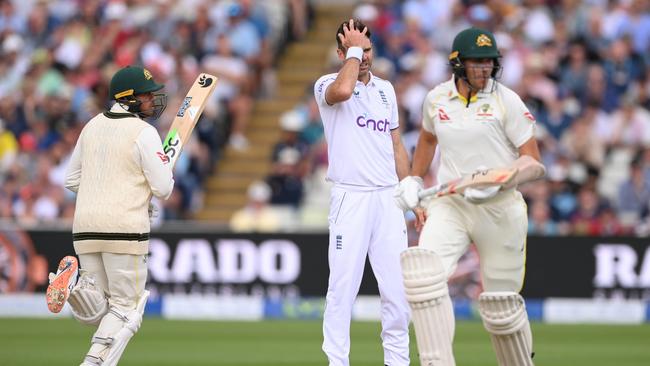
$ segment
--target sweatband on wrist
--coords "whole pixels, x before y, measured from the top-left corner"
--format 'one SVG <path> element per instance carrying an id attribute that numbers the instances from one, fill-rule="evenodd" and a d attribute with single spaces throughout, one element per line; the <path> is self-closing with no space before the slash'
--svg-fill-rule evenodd
<path id="1" fill-rule="evenodd" d="M 348 48 L 348 49 L 346 53 L 346 60 L 352 58 L 357 58 L 360 62 L 362 61 L 363 53 L 363 49 L 360 47 L 356 47 L 355 46 Z"/>

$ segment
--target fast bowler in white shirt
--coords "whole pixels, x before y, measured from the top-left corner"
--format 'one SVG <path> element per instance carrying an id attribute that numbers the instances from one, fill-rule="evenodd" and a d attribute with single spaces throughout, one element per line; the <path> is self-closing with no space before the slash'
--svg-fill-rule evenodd
<path id="1" fill-rule="evenodd" d="M 329 220 L 329 263 L 330 273 L 323 327 L 324 338 L 323 347 L 331 366 L 349 365 L 350 338 L 349 331 L 353 304 L 357 295 L 364 270 L 365 260 L 368 256 L 379 287 L 381 299 L 382 338 L 385 365 L 396 366 L 409 365 L 409 341 L 408 337 L 409 309 L 400 275 L 399 254 L 408 247 L 404 215 L 394 203 L 392 193 L 399 180 L 408 175 L 408 157 L 400 138 L 397 104 L 394 89 L 389 82 L 376 77 L 370 73 L 373 55 L 369 29 L 359 20 L 343 22 L 337 31 L 338 55 L 343 64 L 339 72 L 322 76 L 315 84 L 315 95 L 323 122 L 328 145 L 329 165 L 327 179 L 334 183 L 331 194 Z"/>

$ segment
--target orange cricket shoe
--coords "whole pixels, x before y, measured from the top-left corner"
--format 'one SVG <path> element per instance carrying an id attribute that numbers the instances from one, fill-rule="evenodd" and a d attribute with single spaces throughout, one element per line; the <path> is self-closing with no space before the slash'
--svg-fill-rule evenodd
<path id="1" fill-rule="evenodd" d="M 56 274 L 52 273 L 49 274 L 49 285 L 47 289 L 46 296 L 48 309 L 54 313 L 59 313 L 62 309 L 69 296 L 72 289 L 77 281 L 79 266 L 76 257 L 72 256 L 65 256 L 60 262 Z"/>

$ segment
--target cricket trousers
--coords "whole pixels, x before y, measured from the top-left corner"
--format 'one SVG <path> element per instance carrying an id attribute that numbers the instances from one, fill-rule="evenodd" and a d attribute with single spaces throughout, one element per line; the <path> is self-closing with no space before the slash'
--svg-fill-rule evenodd
<path id="1" fill-rule="evenodd" d="M 328 358 L 330 366 L 349 366 L 350 338 L 350 326 L 353 304 L 358 293 L 367 256 L 377 281 L 381 300 L 381 336 L 384 353 L 384 364 L 391 366 L 409 365 L 409 341 L 408 328 L 410 317 L 410 310 L 405 295 L 401 274 L 400 253 L 407 248 L 407 237 L 404 215 L 394 202 L 393 195 L 393 187 L 369 191 L 360 191 L 337 186 L 333 186 L 331 194 L 329 217 L 329 243 L 328 256 L 330 273 L 323 324 L 324 341 L 322 348 Z"/>
<path id="2" fill-rule="evenodd" d="M 88 253 L 86 254 L 79 254 L 80 265 L 81 269 L 93 276 L 96 285 L 107 297 L 109 302 L 109 306 L 125 312 L 135 309 L 137 302 L 144 291 L 147 275 L 146 255 L 117 254 L 111 253 Z"/>
<path id="3" fill-rule="evenodd" d="M 79 254 L 80 268 L 94 278 L 96 287 L 107 296 L 110 310 L 116 310 L 122 314 L 126 314 L 135 309 L 138 301 L 143 294 L 147 277 L 146 255 L 140 255 L 105 253 L 95 253 Z M 109 337 L 115 336 L 123 326 L 123 322 L 109 312 L 102 319 L 94 336 Z M 87 354 L 97 357 L 105 356 L 106 345 L 93 343 Z"/>
<path id="4" fill-rule="evenodd" d="M 467 201 L 460 195 L 452 195 L 432 199 L 427 206 L 427 219 L 419 239 L 419 247 L 434 251 L 440 258 L 447 272 L 448 278 L 455 271 L 458 260 L 466 251 L 472 242 L 476 245 L 480 260 L 480 268 L 484 290 L 492 292 L 498 291 L 519 292 L 523 284 L 525 268 L 527 230 L 528 226 L 526 205 L 520 193 L 515 190 L 508 190 L 483 203 L 475 204 Z"/>

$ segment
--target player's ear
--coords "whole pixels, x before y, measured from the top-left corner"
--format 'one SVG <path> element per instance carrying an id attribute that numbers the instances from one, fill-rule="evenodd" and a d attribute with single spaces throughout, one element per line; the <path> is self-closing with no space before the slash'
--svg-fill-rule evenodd
<path id="1" fill-rule="evenodd" d="M 339 60 L 344 61 L 346 56 L 345 52 L 339 48 L 336 49 L 336 50 Z"/>

